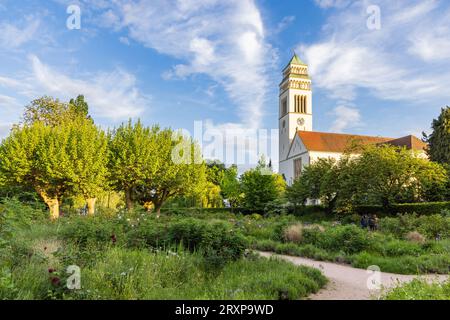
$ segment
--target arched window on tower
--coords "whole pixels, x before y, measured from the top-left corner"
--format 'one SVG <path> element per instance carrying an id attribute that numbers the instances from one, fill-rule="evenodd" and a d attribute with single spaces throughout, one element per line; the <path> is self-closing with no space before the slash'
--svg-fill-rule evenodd
<path id="1" fill-rule="evenodd" d="M 288 111 L 287 108 L 287 100 L 285 97 L 282 101 L 281 106 L 281 116 L 282 116 L 286 115 Z"/>
<path id="2" fill-rule="evenodd" d="M 299 112 L 300 108 L 300 102 L 299 97 L 300 96 L 296 95 L 294 97 L 294 112 L 297 113 Z"/>

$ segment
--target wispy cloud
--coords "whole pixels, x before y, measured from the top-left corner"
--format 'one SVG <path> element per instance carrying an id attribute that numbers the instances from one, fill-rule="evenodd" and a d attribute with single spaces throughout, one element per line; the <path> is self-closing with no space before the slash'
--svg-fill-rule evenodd
<path id="1" fill-rule="evenodd" d="M 284 30 L 294 22 L 296 18 L 295 16 L 285 16 L 277 25 L 277 26 L 275 29 L 274 34 L 279 33 Z"/>
<path id="2" fill-rule="evenodd" d="M 334 6 L 342 9 L 333 12 L 325 26 L 320 40 L 310 44 L 299 44 L 299 49 L 309 64 L 315 86 L 324 89 L 334 98 L 351 103 L 357 98 L 359 89 L 366 89 L 377 99 L 401 101 L 412 103 L 443 103 L 450 98 L 450 74 L 442 71 L 450 69 L 450 10 L 446 2 L 430 0 L 426 1 L 391 1 L 383 0 L 377 1 L 381 11 L 381 30 L 368 30 L 366 23 L 368 17 L 367 7 L 373 3 L 366 1 L 324 1 L 315 2 L 325 8 Z"/>
<path id="3" fill-rule="evenodd" d="M 351 0 L 315 0 L 315 3 L 322 8 L 340 8 L 344 7 L 348 5 L 353 1 Z"/>
<path id="4" fill-rule="evenodd" d="M 134 2 L 117 0 L 100 14 L 103 19 L 100 24 L 112 27 L 116 30 L 127 30 L 129 38 L 157 51 L 182 61 L 164 74 L 164 79 L 189 77 L 194 74 L 206 74 L 223 87 L 237 107 L 240 118 L 246 126 L 260 126 L 264 112 L 264 104 L 268 83 L 267 71 L 271 66 L 271 46 L 266 42 L 263 22 L 258 8 L 253 0 L 243 0 L 221 1 L 217 0 L 157 1 L 142 0 Z"/>
<path id="5" fill-rule="evenodd" d="M 25 99 L 33 99 L 45 94 L 52 95 L 64 100 L 67 100 L 80 94 L 84 94 L 90 106 L 92 115 L 97 118 L 107 119 L 115 121 L 137 116 L 141 115 L 144 110 L 149 107 L 150 102 L 149 97 L 140 92 L 137 86 L 135 77 L 131 74 L 123 70 L 119 69 L 108 72 L 101 72 L 93 73 L 83 77 L 72 74 L 69 75 L 59 70 L 44 63 L 35 55 L 29 55 L 30 72 L 22 78 L 0 77 L 0 87 L 4 87 L 13 89 L 18 93 L 23 95 Z M 7 99 L 9 103 L 13 103 L 14 101 Z"/>
<path id="6" fill-rule="evenodd" d="M 344 129 L 355 128 L 361 125 L 361 117 L 360 113 L 358 109 L 354 107 L 343 105 L 338 105 L 333 111 L 333 113 L 335 120 L 330 130 L 333 132 L 337 132 L 339 133 L 344 131 Z"/>
<path id="7" fill-rule="evenodd" d="M 9 49 L 15 49 L 30 41 L 34 39 L 41 25 L 40 19 L 34 16 L 27 16 L 23 21 L 15 22 L 16 23 L 8 22 L 4 22 L 0 23 L 0 46 L 2 50 Z"/>
<path id="8" fill-rule="evenodd" d="M 0 142 L 1 140 L 1 139 L 7 136 L 10 131 L 12 127 L 12 124 L 10 123 L 0 123 Z"/>

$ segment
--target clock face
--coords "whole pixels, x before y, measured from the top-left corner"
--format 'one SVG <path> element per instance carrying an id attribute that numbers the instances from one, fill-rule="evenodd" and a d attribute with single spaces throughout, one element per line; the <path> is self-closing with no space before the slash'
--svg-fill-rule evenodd
<path id="1" fill-rule="evenodd" d="M 297 120 L 297 124 L 301 126 L 303 126 L 305 122 L 306 121 L 302 118 L 298 118 Z"/>

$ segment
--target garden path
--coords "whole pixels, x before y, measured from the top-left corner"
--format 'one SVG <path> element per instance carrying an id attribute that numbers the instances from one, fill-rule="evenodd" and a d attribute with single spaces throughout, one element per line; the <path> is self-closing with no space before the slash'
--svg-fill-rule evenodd
<path id="1" fill-rule="evenodd" d="M 303 265 L 319 269 L 329 279 L 329 283 L 317 293 L 308 297 L 308 299 L 317 300 L 366 300 L 379 298 L 382 290 L 374 288 L 373 281 L 380 283 L 382 288 L 390 288 L 399 284 L 411 281 L 419 276 L 410 275 L 404 275 L 381 272 L 379 276 L 374 274 L 374 272 L 363 269 L 354 268 L 348 265 L 336 264 L 336 263 L 320 261 L 299 257 L 280 255 L 269 252 L 259 252 L 260 256 L 268 257 L 275 256 L 291 262 L 297 265 Z M 427 275 L 425 276 L 420 276 L 428 281 L 438 281 L 443 282 L 450 278 L 448 275 Z"/>

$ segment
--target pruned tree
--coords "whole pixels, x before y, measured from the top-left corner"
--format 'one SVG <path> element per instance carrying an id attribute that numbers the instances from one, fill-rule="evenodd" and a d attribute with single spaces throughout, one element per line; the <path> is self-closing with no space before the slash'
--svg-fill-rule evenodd
<path id="1" fill-rule="evenodd" d="M 85 118 L 80 118 L 61 127 L 61 130 L 68 131 L 68 140 L 65 148 L 69 163 L 65 172 L 71 188 L 71 192 L 82 195 L 87 203 L 88 213 L 91 215 L 95 213 L 95 206 L 98 194 L 105 190 L 108 183 L 107 179 L 108 169 L 107 171 L 108 159 L 108 141 L 105 132 L 93 124 L 93 122 Z"/>
<path id="2" fill-rule="evenodd" d="M 152 202 L 157 215 L 159 218 L 161 208 L 167 200 L 173 197 L 196 194 L 200 193 L 205 187 L 207 181 L 206 176 L 206 167 L 201 155 L 199 148 L 191 139 L 169 129 L 163 130 L 154 130 L 154 146 L 158 151 L 151 154 L 151 161 L 156 167 L 147 174 L 143 184 L 138 189 L 138 197 L 143 202 Z"/>
<path id="3" fill-rule="evenodd" d="M 65 144 L 68 138 L 67 133 L 62 131 L 56 132 L 50 127 L 46 126 L 39 122 L 32 125 L 21 128 L 15 128 L 9 137 L 4 140 L 0 147 L 0 173 L 5 181 L 10 185 L 15 185 L 30 186 L 38 193 L 49 208 L 50 212 L 51 218 L 55 219 L 59 217 L 59 206 L 61 198 L 68 188 L 67 180 L 64 174 L 67 164 L 67 156 L 65 153 Z"/>
<path id="4" fill-rule="evenodd" d="M 158 131 L 158 127 L 150 128 L 144 127 L 140 121 L 134 124 L 130 120 L 127 124 L 123 124 L 112 132 L 110 133 L 109 142 L 109 148 L 110 152 L 109 161 L 110 180 L 113 187 L 118 191 L 123 191 L 125 194 L 127 210 L 133 210 L 134 194 L 137 188 L 143 185 L 152 175 L 157 169 L 157 163 L 155 163 L 153 158 L 155 153 L 159 152 L 156 146 L 154 132 Z"/>

